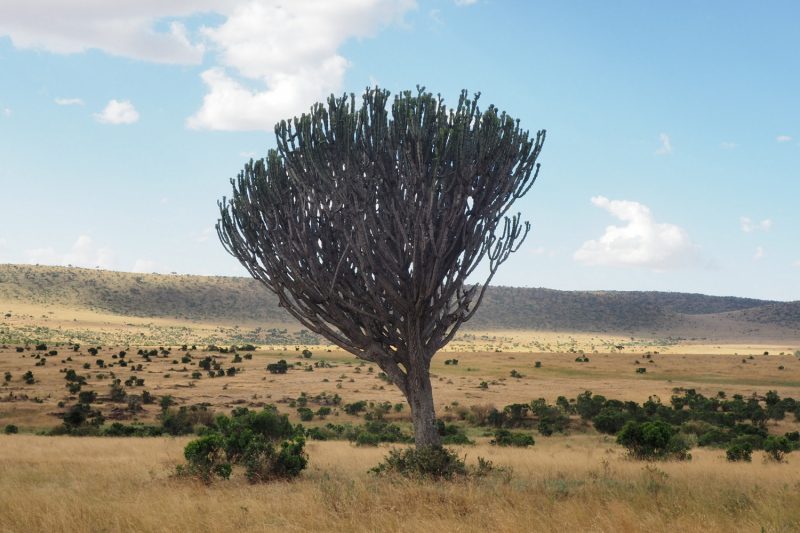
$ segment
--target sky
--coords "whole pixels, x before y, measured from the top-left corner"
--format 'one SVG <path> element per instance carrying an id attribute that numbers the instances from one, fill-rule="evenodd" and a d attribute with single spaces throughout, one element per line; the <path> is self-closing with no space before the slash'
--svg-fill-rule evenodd
<path id="1" fill-rule="evenodd" d="M 219 214 L 217 202 L 231 193 L 230 181 L 250 158 L 261 158 L 275 146 L 273 124 L 304 112 L 331 94 L 358 93 L 375 84 L 394 93 L 421 86 L 455 104 L 462 89 L 481 93 L 481 106 L 497 105 L 532 132 L 547 129 L 537 184 L 513 206 L 532 227 L 523 247 L 502 266 L 492 284 L 572 290 L 657 290 L 800 301 L 800 35 L 798 2 L 712 1 L 707 2 L 431 0 L 124 0 L 8 0 L 0 4 L 0 262 L 80 266 L 124 271 L 236 276 L 248 274 L 222 247 L 213 228 Z"/>

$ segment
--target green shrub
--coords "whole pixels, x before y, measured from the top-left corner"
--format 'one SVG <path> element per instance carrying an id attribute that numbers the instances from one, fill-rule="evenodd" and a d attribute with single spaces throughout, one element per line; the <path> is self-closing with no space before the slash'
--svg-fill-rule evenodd
<path id="1" fill-rule="evenodd" d="M 431 445 L 422 447 L 418 449 L 408 448 L 404 450 L 392 449 L 384 461 L 369 471 L 379 475 L 393 474 L 409 478 L 450 479 L 467 475 L 467 470 L 464 462 L 460 460 L 456 452 L 440 446 Z"/>
<path id="2" fill-rule="evenodd" d="M 660 420 L 650 422 L 638 423 L 632 420 L 623 427 L 617 437 L 617 443 L 627 448 L 630 456 L 635 459 L 643 460 L 666 459 L 686 459 L 688 447 L 683 439 L 670 424 Z"/>
<path id="3" fill-rule="evenodd" d="M 289 366 L 285 360 L 279 360 L 278 362 L 267 365 L 267 371 L 273 374 L 286 374 L 288 370 Z"/>
<path id="4" fill-rule="evenodd" d="M 208 435 L 187 443 L 184 452 L 184 456 L 188 463 L 186 467 L 179 466 L 176 474 L 197 477 L 208 483 L 214 476 L 229 480 L 232 470 L 231 463 L 223 461 L 223 453 L 222 446 L 223 438 L 219 435 Z"/>
<path id="5" fill-rule="evenodd" d="M 540 361 L 536 361 L 535 364 L 535 368 L 540 368 L 542 367 L 542 363 Z"/>
<path id="6" fill-rule="evenodd" d="M 731 446 L 726 450 L 726 459 L 731 462 L 742 461 L 750 462 L 753 450 L 753 446 L 749 443 L 745 443 Z"/>
<path id="7" fill-rule="evenodd" d="M 367 406 L 367 401 L 359 401 L 348 404 L 345 404 L 342 409 L 344 410 L 346 414 L 356 416 L 361 412 L 365 411 Z"/>
<path id="8" fill-rule="evenodd" d="M 642 373 L 642 374 L 647 372 L 647 371 L 646 367 L 640 367 L 636 369 L 636 373 Z"/>
<path id="9" fill-rule="evenodd" d="M 78 382 L 71 382 L 66 385 L 68 389 L 70 394 L 76 394 L 80 392 L 82 387 L 82 384 Z"/>
<path id="10" fill-rule="evenodd" d="M 535 441 L 533 437 L 524 433 L 516 433 L 503 429 L 497 429 L 494 434 L 494 438 L 490 441 L 490 445 L 523 447 L 531 446 L 535 445 Z"/>
<path id="11" fill-rule="evenodd" d="M 95 391 L 83 391 L 79 393 L 78 398 L 79 403 L 86 404 L 90 404 L 95 402 L 97 398 L 97 395 Z"/>
<path id="12" fill-rule="evenodd" d="M 17 434 L 19 431 L 18 427 L 12 424 L 5 425 L 4 432 L 6 435 Z"/>
<path id="13" fill-rule="evenodd" d="M 788 438 L 784 437 L 777 437 L 773 435 L 769 435 L 764 442 L 764 449 L 770 458 L 778 462 L 782 462 L 785 455 L 786 454 L 791 452 L 793 448 Z"/>
<path id="14" fill-rule="evenodd" d="M 307 466 L 309 456 L 304 452 L 305 438 L 299 435 L 289 441 L 281 441 L 279 450 L 272 441 L 258 439 L 249 444 L 245 451 L 242 461 L 246 469 L 245 475 L 249 482 L 253 483 L 260 482 L 265 482 L 278 479 L 292 479 L 298 477 Z"/>
<path id="15" fill-rule="evenodd" d="M 313 353 L 309 350 L 308 349 L 304 349 L 302 352 L 302 356 L 307 359 L 312 357 Z"/>

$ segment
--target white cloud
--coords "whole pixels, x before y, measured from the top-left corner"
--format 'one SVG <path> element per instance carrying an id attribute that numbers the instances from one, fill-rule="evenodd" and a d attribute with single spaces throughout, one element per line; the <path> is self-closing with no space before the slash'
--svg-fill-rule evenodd
<path id="1" fill-rule="evenodd" d="M 196 242 L 204 242 L 208 240 L 212 234 L 215 234 L 215 228 L 211 227 L 206 228 L 200 232 L 191 232 L 189 237 Z"/>
<path id="2" fill-rule="evenodd" d="M 721 145 L 722 148 L 727 149 L 733 149 L 739 146 L 737 143 L 731 142 L 722 142 Z"/>
<path id="3" fill-rule="evenodd" d="M 243 151 L 238 154 L 240 157 L 244 157 L 251 158 L 256 156 L 257 155 L 255 151 Z"/>
<path id="4" fill-rule="evenodd" d="M 116 253 L 109 248 L 96 248 L 89 236 L 80 236 L 75 243 L 70 252 L 62 254 L 51 248 L 42 248 L 24 251 L 23 254 L 30 264 L 44 264 L 62 266 L 68 265 L 91 268 L 113 269 L 116 264 Z"/>
<path id="5" fill-rule="evenodd" d="M 82 99 L 78 98 L 65 99 L 63 98 L 55 98 L 55 102 L 59 105 L 73 105 L 77 104 L 80 105 L 84 105 L 84 101 Z"/>
<path id="6" fill-rule="evenodd" d="M 782 142 L 791 141 L 791 137 L 787 136 L 778 136 L 776 140 L 779 142 Z"/>
<path id="7" fill-rule="evenodd" d="M 95 112 L 94 116 L 97 121 L 106 124 L 131 124 L 139 120 L 139 114 L 129 100 L 119 101 L 112 99 L 100 115 Z"/>
<path id="8" fill-rule="evenodd" d="M 76 3 L 57 0 L 28 0 L 24 2 L 0 2 L 0 36 L 9 35 L 15 47 L 47 51 L 59 54 L 81 53 L 89 49 L 99 49 L 113 55 L 157 63 L 200 65 L 208 48 L 216 52 L 218 65 L 204 71 L 200 77 L 209 89 L 201 108 L 186 121 L 187 127 L 194 129 L 225 130 L 271 130 L 276 122 L 306 112 L 311 105 L 342 89 L 345 71 L 351 64 L 336 51 L 348 39 L 374 36 L 380 27 L 402 20 L 404 13 L 417 7 L 416 0 L 310 0 L 287 2 L 280 0 L 137 0 L 82 0 Z M 218 14 L 225 20 L 219 26 L 201 28 L 192 35 L 180 20 L 198 14 Z M 159 23 L 172 20 L 167 30 L 157 30 Z M 472 3 L 476 0 L 458 0 L 459 4 Z"/>
<path id="9" fill-rule="evenodd" d="M 13 112 L 10 109 L 6 108 L 5 108 L 3 112 L 5 116 L 11 116 L 9 115 Z"/>
<path id="10" fill-rule="evenodd" d="M 351 64 L 335 51 L 351 37 L 372 37 L 379 27 L 402 19 L 403 13 L 417 6 L 415 0 L 308 0 L 304 2 L 285 3 L 278 0 L 262 0 L 238 4 L 224 23 L 215 28 L 202 28 L 202 33 L 213 45 L 221 65 L 204 71 L 200 76 L 209 89 L 201 108 L 185 122 L 189 129 L 230 130 L 271 130 L 277 122 L 307 111 L 313 103 L 341 90 L 345 72 Z M 250 86 L 228 74 L 228 67 L 255 83 Z"/>
<path id="11" fill-rule="evenodd" d="M 795 261 L 791 264 L 794 266 L 799 266 L 800 268 L 800 259 Z"/>
<path id="12" fill-rule="evenodd" d="M 604 197 L 598 196 L 591 199 L 593 204 L 608 211 L 615 217 L 628 223 L 625 227 L 608 226 L 604 234 L 599 239 L 585 242 L 581 248 L 573 254 L 573 259 L 588 265 L 605 265 L 648 269 L 661 272 L 696 266 L 699 262 L 699 247 L 693 243 L 685 231 L 676 225 L 656 222 L 649 208 L 637 202 L 627 201 L 611 201 Z"/>
<path id="13" fill-rule="evenodd" d="M 661 148 L 660 148 L 655 151 L 655 155 L 662 155 L 673 152 L 673 147 L 671 146 L 669 137 L 665 133 L 660 134 L 660 138 L 663 144 Z"/>
<path id="14" fill-rule="evenodd" d="M 166 203 L 168 202 L 168 198 L 165 197 L 160 200 L 161 203 Z"/>
<path id="15" fill-rule="evenodd" d="M 431 9 L 428 15 L 430 19 L 431 19 L 438 24 L 444 24 L 439 15 L 442 11 L 439 9 Z M 375 85 L 371 83 L 371 87 Z"/>
<path id="16" fill-rule="evenodd" d="M 459 6 L 464 6 L 473 4 L 477 3 L 477 0 L 454 0 L 455 4 Z"/>
<path id="17" fill-rule="evenodd" d="M 760 230 L 767 231 L 771 228 L 773 222 L 769 219 L 766 219 L 756 224 L 750 219 L 746 217 L 740 217 L 741 228 L 745 233 L 750 233 L 756 230 Z"/>
<path id="18" fill-rule="evenodd" d="M 170 268 L 166 266 L 151 260 L 137 259 L 131 272 L 138 273 L 154 273 L 167 274 L 171 272 Z"/>
<path id="19" fill-rule="evenodd" d="M 764 255 L 764 250 L 762 247 L 758 246 L 756 249 L 756 252 L 754 256 L 752 257 L 756 260 L 761 259 Z"/>
<path id="20" fill-rule="evenodd" d="M 100 49 L 112 55 L 158 63 L 175 64 L 201 64 L 205 49 L 204 45 L 191 43 L 185 27 L 180 21 L 171 22 L 167 31 L 155 31 L 155 23 L 162 19 L 185 17 L 196 13 L 214 11 L 225 14 L 229 7 L 225 0 L 145 0 L 131 1 L 83 0 L 79 2 L 66 2 L 59 0 L 27 0 L 23 2 L 0 2 L 0 35 L 8 35 L 16 48 L 40 50 L 60 54 L 80 53 L 90 49 Z"/>

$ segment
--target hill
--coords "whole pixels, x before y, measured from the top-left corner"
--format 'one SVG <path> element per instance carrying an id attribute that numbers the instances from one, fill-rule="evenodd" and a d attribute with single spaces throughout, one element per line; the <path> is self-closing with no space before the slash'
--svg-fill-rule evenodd
<path id="1" fill-rule="evenodd" d="M 743 298 L 667 292 L 565 291 L 536 288 L 490 287 L 478 312 L 464 329 L 476 331 L 507 330 L 582 332 L 634 332 L 665 336 L 700 336 L 704 330 L 743 335 L 768 332 L 773 336 L 796 335 L 800 325 L 800 302 L 780 302 Z M 161 318 L 186 323 L 197 323 L 297 328 L 295 320 L 278 306 L 277 298 L 253 279 L 234 277 L 139 274 L 76 268 L 2 264 L 0 268 L 0 304 L 11 313 L 15 306 L 26 305 L 66 309 L 144 319 Z"/>

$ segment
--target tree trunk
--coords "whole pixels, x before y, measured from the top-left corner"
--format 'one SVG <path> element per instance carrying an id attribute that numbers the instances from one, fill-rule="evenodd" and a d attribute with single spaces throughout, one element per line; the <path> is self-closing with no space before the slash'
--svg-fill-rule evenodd
<path id="1" fill-rule="evenodd" d="M 415 439 L 415 444 L 418 449 L 428 445 L 441 445 L 441 439 L 438 430 L 431 385 L 428 365 L 419 357 L 408 370 L 406 381 L 406 397 L 411 408 Z"/>

